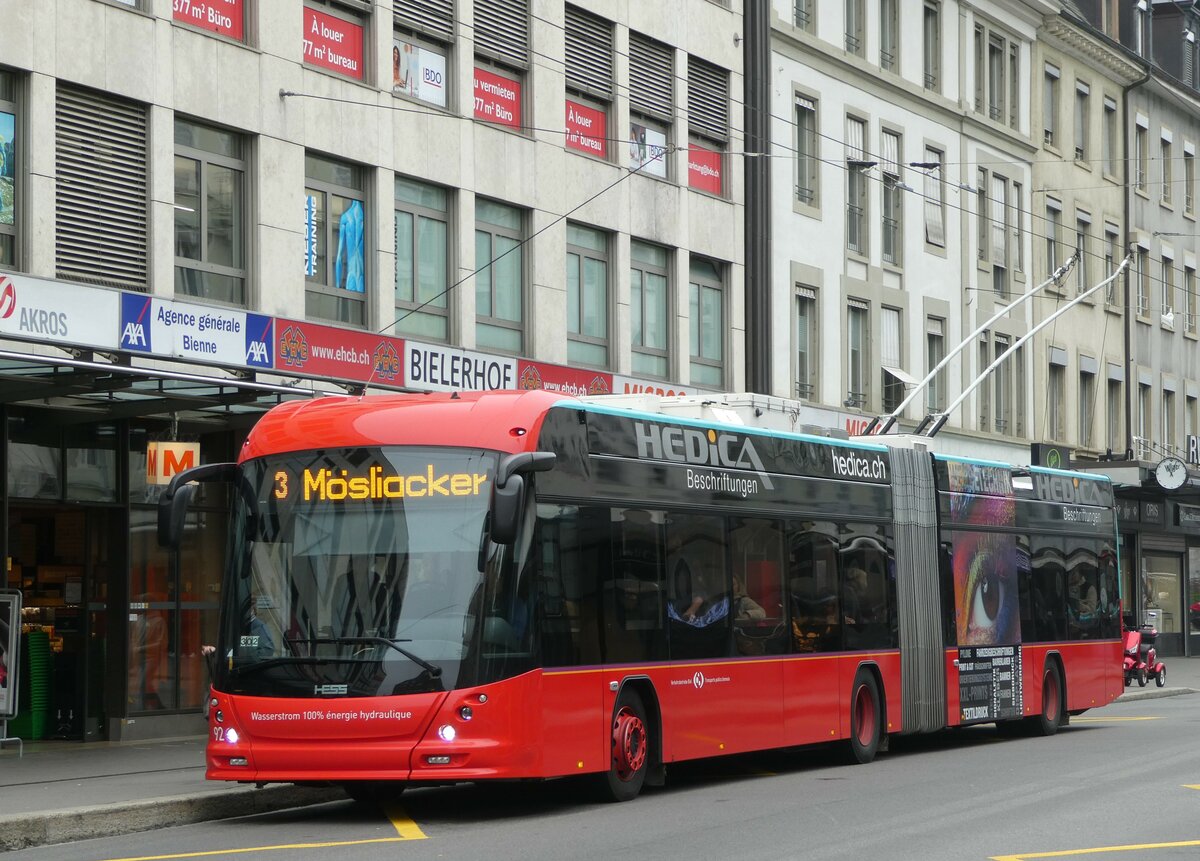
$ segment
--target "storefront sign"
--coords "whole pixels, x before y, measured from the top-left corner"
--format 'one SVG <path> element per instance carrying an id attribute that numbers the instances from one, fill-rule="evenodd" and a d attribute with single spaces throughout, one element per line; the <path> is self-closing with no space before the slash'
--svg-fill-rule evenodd
<path id="1" fill-rule="evenodd" d="M 722 154 L 718 152 L 690 143 L 688 149 L 688 187 L 718 195 L 723 191 L 722 179 Z"/>
<path id="2" fill-rule="evenodd" d="M 141 294 L 121 293 L 120 348 L 141 353 L 182 358 L 202 363 L 268 369 L 272 368 L 272 317 L 223 308 L 164 300 Z"/>
<path id="3" fill-rule="evenodd" d="M 173 14 L 174 20 L 204 29 L 239 41 L 243 40 L 244 0 L 173 0 Z"/>
<path id="4" fill-rule="evenodd" d="M 611 374 L 600 371 L 589 371 L 525 360 L 519 360 L 517 388 L 525 390 L 541 389 L 574 396 L 611 394 L 613 382 Z"/>
<path id="5" fill-rule="evenodd" d="M 1190 434 L 1186 436 L 1185 446 L 1186 456 L 1186 461 L 1191 464 L 1200 465 L 1200 436 Z"/>
<path id="6" fill-rule="evenodd" d="M 67 344 L 105 349 L 117 349 L 120 292 L 10 274 L 0 276 L 0 335 L 46 343 Z"/>
<path id="7" fill-rule="evenodd" d="M 630 123 L 630 168 L 641 173 L 666 178 L 667 174 L 667 143 L 665 133 L 636 123 Z"/>
<path id="8" fill-rule="evenodd" d="M 1190 528 L 1200 528 L 1200 507 L 1180 504 L 1175 506 L 1177 514 L 1175 519 L 1178 526 Z"/>
<path id="9" fill-rule="evenodd" d="M 1136 500 L 1122 499 L 1118 499 L 1116 502 L 1118 525 L 1137 523 L 1140 521 L 1140 508 L 1139 504 Z"/>
<path id="10" fill-rule="evenodd" d="M 303 59 L 305 63 L 332 70 L 359 80 L 363 79 L 363 53 L 364 29 L 361 25 L 305 7 L 303 13 Z"/>
<path id="11" fill-rule="evenodd" d="M 306 195 L 305 202 L 305 226 L 304 230 L 305 250 L 305 277 L 312 277 L 316 272 L 317 248 L 316 203 L 316 198 L 311 195 Z"/>
<path id="12" fill-rule="evenodd" d="M 200 464 L 200 444 L 196 442 L 156 442 L 152 441 L 147 444 L 146 463 L 146 484 L 151 485 L 167 485 L 176 474 Z"/>
<path id="13" fill-rule="evenodd" d="M 607 117 L 605 112 L 567 99 L 566 104 L 566 146 L 602 158 L 607 158 Z"/>
<path id="14" fill-rule="evenodd" d="M 1147 502 L 1143 501 L 1141 504 L 1141 521 L 1148 524 L 1165 525 L 1166 521 L 1165 514 L 1165 504 L 1161 502 Z"/>
<path id="15" fill-rule="evenodd" d="M 446 107 L 446 61 L 445 54 L 398 39 L 393 41 L 393 94 L 406 96 L 441 107 Z"/>
<path id="16" fill-rule="evenodd" d="M 405 369 L 405 386 L 412 388 L 434 391 L 490 391 L 516 388 L 517 362 L 515 358 L 489 355 L 442 345 L 432 345 L 406 340 L 405 345 L 406 356 Z"/>
<path id="17" fill-rule="evenodd" d="M 474 71 L 474 114 L 475 118 L 511 127 L 519 127 L 521 122 L 521 82 L 494 73 L 482 68 L 476 67 Z"/>
<path id="18" fill-rule="evenodd" d="M 698 390 L 692 386 L 683 387 L 675 384 L 651 380 L 638 380 L 629 377 L 613 374 L 613 394 L 644 394 L 665 397 L 685 396 L 698 394 Z"/>
<path id="19" fill-rule="evenodd" d="M 279 318 L 275 322 L 275 370 L 317 377 L 386 385 L 399 385 L 403 377 L 404 342 L 399 339 L 367 332 L 349 330 Z"/>

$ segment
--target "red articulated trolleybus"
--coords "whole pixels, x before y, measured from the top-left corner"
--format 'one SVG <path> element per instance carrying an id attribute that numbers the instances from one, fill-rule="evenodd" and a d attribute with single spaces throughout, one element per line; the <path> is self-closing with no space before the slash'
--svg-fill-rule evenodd
<path id="1" fill-rule="evenodd" d="M 355 798 L 388 786 L 587 775 L 607 799 L 629 800 L 675 761 L 841 740 L 854 761 L 869 762 L 896 735 L 994 721 L 1002 729 L 1052 734 L 1074 714 L 1109 703 L 1123 691 L 1113 488 L 1104 477 L 945 457 L 925 451 L 701 422 L 536 391 L 325 398 L 276 406 L 252 429 L 237 464 L 204 464 L 178 476 L 164 492 L 158 523 L 163 544 L 178 548 L 197 481 L 229 484 L 232 522 L 209 713 L 207 778 L 245 782 L 339 783 Z"/>

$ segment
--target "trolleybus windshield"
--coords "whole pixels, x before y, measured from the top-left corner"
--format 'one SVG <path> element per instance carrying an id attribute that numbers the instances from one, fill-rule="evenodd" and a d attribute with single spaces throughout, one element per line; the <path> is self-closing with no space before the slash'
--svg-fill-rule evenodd
<path id="1" fill-rule="evenodd" d="M 266 696 L 376 696 L 443 690 L 454 687 L 479 646 L 477 620 L 487 605 L 503 603 L 487 582 L 498 577 L 500 552 L 486 542 L 487 513 L 496 458 L 491 452 L 429 448 L 358 448 L 306 452 L 252 460 L 243 465 L 243 488 L 234 501 L 230 575 L 225 580 L 217 687 L 228 691 Z"/>

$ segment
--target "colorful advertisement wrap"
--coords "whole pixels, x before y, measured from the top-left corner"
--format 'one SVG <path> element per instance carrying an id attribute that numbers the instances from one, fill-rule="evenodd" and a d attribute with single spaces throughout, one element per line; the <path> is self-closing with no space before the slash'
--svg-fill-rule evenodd
<path id="1" fill-rule="evenodd" d="M 0 111 L 0 224 L 14 225 L 15 201 L 16 145 L 15 138 L 16 130 L 15 115 Z"/>
<path id="2" fill-rule="evenodd" d="M 118 347 L 119 292 L 17 275 L 0 275 L 0 333 L 7 336 L 46 343 L 64 343 L 112 350 Z"/>
<path id="3" fill-rule="evenodd" d="M 0 591 L 0 718 L 9 718 L 15 715 L 17 706 L 17 675 L 19 663 L 20 605 L 20 593 Z"/>
<path id="4" fill-rule="evenodd" d="M 303 58 L 306 63 L 335 71 L 359 80 L 363 79 L 363 54 L 364 28 L 358 24 L 305 7 L 303 13 Z"/>
<path id="5" fill-rule="evenodd" d="M 217 33 L 239 41 L 243 40 L 244 0 L 173 0 L 173 14 L 174 20 Z"/>
<path id="6" fill-rule="evenodd" d="M 274 366 L 272 355 L 272 317 L 229 309 L 163 300 L 141 294 L 121 293 L 120 349 L 155 355 L 169 355 L 202 363 L 268 369 Z"/>
<path id="7" fill-rule="evenodd" d="M 482 68 L 476 67 L 474 73 L 474 114 L 475 118 L 515 128 L 521 125 L 521 82 L 494 73 Z"/>
<path id="8" fill-rule="evenodd" d="M 403 379 L 404 341 L 383 335 L 348 330 L 280 318 L 275 321 L 275 370 L 315 377 L 385 385 L 400 385 Z"/>
<path id="9" fill-rule="evenodd" d="M 604 111 L 568 100 L 566 104 L 566 146 L 602 158 L 607 158 L 607 117 Z"/>
<path id="10" fill-rule="evenodd" d="M 608 394 L 612 394 L 612 375 L 606 372 L 584 370 L 523 360 L 519 360 L 517 388 L 525 390 L 541 389 L 574 396 Z"/>
<path id="11" fill-rule="evenodd" d="M 723 190 L 722 179 L 722 154 L 693 143 L 688 147 L 688 184 L 691 188 L 717 195 L 721 195 Z"/>
<path id="12" fill-rule="evenodd" d="M 482 391 L 511 390 L 516 388 L 518 360 L 512 357 L 494 356 L 442 345 L 431 345 L 408 340 L 404 342 L 406 354 L 404 383 L 407 387 L 432 391 Z"/>
<path id="13" fill-rule="evenodd" d="M 403 95 L 444 108 L 446 104 L 446 61 L 445 54 L 398 39 L 392 44 L 393 94 Z"/>
<path id="14" fill-rule="evenodd" d="M 964 647 L 959 648 L 959 679 L 960 719 L 963 723 L 1021 717 L 1023 713 L 1023 678 L 1021 670 L 1021 647 L 1017 645 L 1002 646 Z"/>
<path id="15" fill-rule="evenodd" d="M 1019 554 L 1014 529 L 1016 509 L 1010 472 L 1006 468 L 950 461 L 947 465 L 949 483 L 952 532 L 951 568 L 953 572 L 958 645 L 1009 645 L 1021 642 L 1018 583 Z M 1005 532 L 973 530 L 972 526 L 1007 527 Z"/>
<path id="16" fill-rule="evenodd" d="M 641 173 L 666 178 L 667 174 L 667 143 L 665 133 L 636 123 L 630 123 L 630 168 Z"/>

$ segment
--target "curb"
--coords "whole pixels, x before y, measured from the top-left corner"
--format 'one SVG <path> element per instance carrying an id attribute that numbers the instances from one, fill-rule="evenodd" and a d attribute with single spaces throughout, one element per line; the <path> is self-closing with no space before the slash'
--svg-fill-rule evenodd
<path id="1" fill-rule="evenodd" d="M 117 804 L 88 806 L 53 813 L 0 816 L 0 851 L 12 850 L 112 836 L 186 824 L 264 813 L 344 799 L 343 791 L 333 787 L 312 788 L 282 785 L 258 789 L 240 788 L 229 791 L 176 796 Z"/>
<path id="2" fill-rule="evenodd" d="M 1170 688 L 1142 690 L 1127 690 L 1114 701 L 1116 703 L 1175 696 L 1198 693 L 1195 689 L 1180 687 L 1178 688 Z"/>

